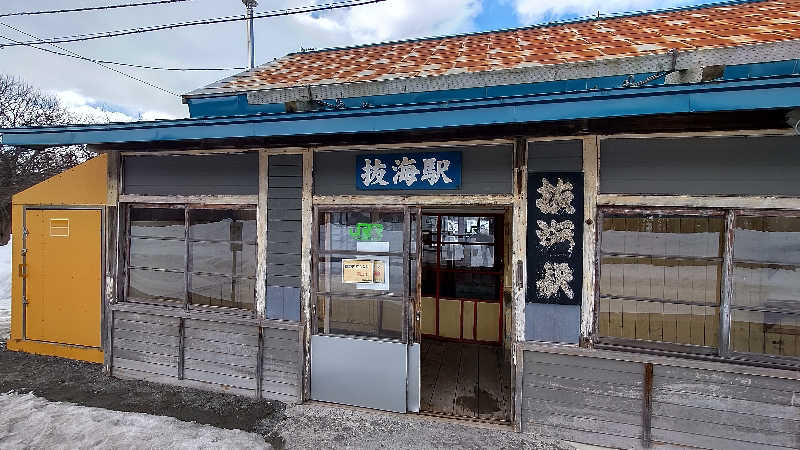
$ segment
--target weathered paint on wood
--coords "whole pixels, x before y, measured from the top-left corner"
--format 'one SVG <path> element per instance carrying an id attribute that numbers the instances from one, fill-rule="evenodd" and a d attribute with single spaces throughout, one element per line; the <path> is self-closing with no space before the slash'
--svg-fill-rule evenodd
<path id="1" fill-rule="evenodd" d="M 539 431 L 556 438 L 623 448 L 647 448 L 649 435 L 653 448 L 685 447 L 750 449 L 755 448 L 798 448 L 800 436 L 800 407 L 797 403 L 800 380 L 780 378 L 788 371 L 772 369 L 759 369 L 762 374 L 749 374 L 734 370 L 732 365 L 702 361 L 683 361 L 683 365 L 675 365 L 676 358 L 656 357 L 601 350 L 551 348 L 547 351 L 526 351 L 524 358 L 523 422 L 525 431 Z M 652 368 L 652 396 L 645 396 L 646 384 L 643 368 L 649 364 Z M 649 424 L 649 433 L 642 426 Z"/>
<path id="2" fill-rule="evenodd" d="M 598 140 L 596 136 L 587 136 L 583 140 L 584 202 L 583 247 L 583 272 L 580 335 L 580 345 L 590 347 L 595 329 L 596 274 L 597 270 L 596 262 L 597 224 L 597 199 L 600 176 L 599 171 L 599 161 Z"/>

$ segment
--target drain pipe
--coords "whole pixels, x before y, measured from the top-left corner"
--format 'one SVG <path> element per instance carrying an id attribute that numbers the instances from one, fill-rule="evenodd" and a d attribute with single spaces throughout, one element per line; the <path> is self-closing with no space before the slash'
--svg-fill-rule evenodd
<path id="1" fill-rule="evenodd" d="M 251 71 L 255 67 L 254 52 L 254 40 L 253 17 L 253 10 L 258 4 L 257 0 L 242 0 L 242 3 L 246 6 L 247 20 L 247 35 L 248 57 L 248 67 Z"/>

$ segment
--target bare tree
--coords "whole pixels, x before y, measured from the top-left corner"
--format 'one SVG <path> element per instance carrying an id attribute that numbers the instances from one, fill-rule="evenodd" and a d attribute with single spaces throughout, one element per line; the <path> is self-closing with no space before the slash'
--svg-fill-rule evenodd
<path id="1" fill-rule="evenodd" d="M 84 161 L 94 155 L 83 146 L 77 146 L 46 148 L 30 148 L 0 145 L 0 245 L 6 244 L 9 239 L 11 227 L 11 200 L 13 195 Z M 0 74 L 0 128 L 61 125 L 78 121 L 61 103 L 56 97 L 46 94 L 28 84 L 10 76 Z"/>

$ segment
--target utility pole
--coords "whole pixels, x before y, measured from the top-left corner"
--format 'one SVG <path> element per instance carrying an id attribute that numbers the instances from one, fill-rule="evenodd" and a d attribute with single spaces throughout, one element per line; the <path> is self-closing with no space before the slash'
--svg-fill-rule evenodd
<path id="1" fill-rule="evenodd" d="M 248 18 L 246 22 L 247 24 L 247 41 L 249 62 L 248 66 L 251 71 L 255 66 L 254 51 L 254 40 L 253 17 L 253 10 L 258 4 L 257 0 L 242 0 L 242 3 L 245 5 Z"/>

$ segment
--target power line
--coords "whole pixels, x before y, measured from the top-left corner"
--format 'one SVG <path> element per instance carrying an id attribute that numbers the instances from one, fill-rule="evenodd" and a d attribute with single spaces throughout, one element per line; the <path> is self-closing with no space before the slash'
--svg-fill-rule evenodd
<path id="1" fill-rule="evenodd" d="M 144 65 L 84 57 L 73 53 L 64 53 L 32 45 L 28 45 L 29 47 L 56 55 L 70 57 L 98 64 L 102 64 L 115 65 L 139 69 L 157 70 L 164 71 L 219 71 L 246 70 L 246 67 L 210 68 L 191 68 L 169 67 L 164 67 Z M 10 25 L 0 22 L 0 25 L 5 26 L 18 32 L 35 38 L 36 37 Z M 16 43 L 23 42 L 0 35 L 0 36 L 9 41 Z M 52 47 L 62 48 L 51 43 Z M 64 49 L 65 52 L 69 50 Z"/>
<path id="2" fill-rule="evenodd" d="M 0 44 L 0 48 L 27 45 L 53 44 L 58 43 L 74 42 L 144 33 L 148 32 L 192 26 L 214 24 L 248 20 L 248 15 L 235 15 L 208 19 L 188 21 L 169 24 L 135 28 L 122 30 L 68 36 L 46 39 L 41 39 L 34 41 Z M 387 0 L 346 0 L 339 2 L 278 10 L 254 14 L 253 18 L 264 18 L 290 15 L 345 8 L 382 2 Z"/>
<path id="3" fill-rule="evenodd" d="M 88 7 L 69 9 L 34 11 L 8 13 L 0 14 L 0 18 L 6 17 L 39 15 L 63 13 L 79 12 L 114 9 L 121 8 L 156 5 L 189 1 L 191 0 L 159 0 L 157 1 L 153 1 L 136 3 L 109 5 L 92 7 Z"/>
<path id="4" fill-rule="evenodd" d="M 180 95 L 174 92 L 150 82 L 114 68 L 89 58 L 86 58 L 79 54 L 57 45 L 51 44 L 50 45 L 67 53 L 62 53 L 32 45 L 29 47 L 50 53 L 61 55 L 92 62 L 102 67 L 148 86 L 159 90 L 174 96 L 180 97 Z M 24 34 L 35 39 L 39 39 L 38 37 L 19 29 L 3 23 L 0 24 L 5 26 L 22 34 Z M 18 43 L 21 42 L 4 36 L 0 36 L 5 39 L 12 42 Z"/>

